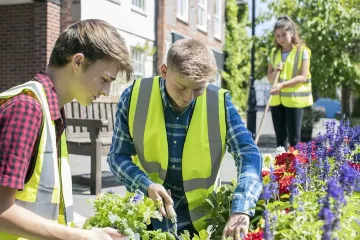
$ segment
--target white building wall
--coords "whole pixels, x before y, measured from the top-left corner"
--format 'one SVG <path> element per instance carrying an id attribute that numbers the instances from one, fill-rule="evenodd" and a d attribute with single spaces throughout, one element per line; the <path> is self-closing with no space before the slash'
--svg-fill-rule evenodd
<path id="1" fill-rule="evenodd" d="M 143 46 L 148 42 L 149 47 L 153 49 L 155 37 L 155 0 L 144 0 L 145 4 L 145 9 L 143 12 L 141 9 L 137 8 L 132 5 L 132 0 L 81 0 L 81 20 L 90 19 L 101 19 L 107 21 L 116 28 L 125 40 L 129 51 L 131 54 L 131 47 Z M 144 73 L 143 77 L 148 77 L 153 76 L 153 56 L 146 55 L 144 62 Z M 111 91 L 111 95 L 119 95 L 127 85 L 123 84 L 118 80 L 113 83 Z"/>

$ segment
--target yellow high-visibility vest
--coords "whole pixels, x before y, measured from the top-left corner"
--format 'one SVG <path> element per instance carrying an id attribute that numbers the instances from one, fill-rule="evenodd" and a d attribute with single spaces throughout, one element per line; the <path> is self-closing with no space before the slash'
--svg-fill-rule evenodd
<path id="1" fill-rule="evenodd" d="M 301 68 L 304 49 L 308 50 L 309 56 L 309 71 L 307 77 L 307 81 L 304 83 L 300 83 L 291 87 L 283 88 L 281 89 L 280 93 L 273 95 L 269 106 L 277 106 L 281 104 L 284 106 L 292 108 L 302 108 L 313 105 L 313 98 L 311 88 L 310 58 L 311 54 L 311 50 L 303 46 L 295 46 L 290 52 L 285 61 L 283 67 L 283 69 L 280 74 L 279 82 L 282 82 L 290 80 L 299 74 Z M 270 57 L 270 62 L 275 70 L 276 65 L 282 61 L 281 49 L 273 48 Z"/>
<path id="2" fill-rule="evenodd" d="M 219 186 L 218 175 L 221 162 L 225 152 L 226 126 L 225 103 L 225 90 L 211 84 L 208 84 L 203 94 L 196 99 L 193 115 L 188 129 L 184 145 L 182 159 L 182 169 L 183 185 L 190 215 L 194 228 L 198 231 L 203 230 L 206 224 L 205 221 L 209 216 L 200 210 L 200 206 L 208 195 Z M 132 92 L 129 113 L 129 129 L 136 149 L 137 155 L 133 157 L 133 161 L 140 169 L 146 173 L 153 182 L 163 184 L 167 173 L 169 155 L 164 112 L 160 89 L 159 77 L 154 77 L 135 81 Z"/>
<path id="3" fill-rule="evenodd" d="M 30 91 L 32 92 L 41 105 L 43 115 L 40 140 L 38 148 L 35 166 L 29 181 L 25 183 L 23 190 L 16 191 L 15 199 L 15 204 L 20 206 L 44 218 L 55 221 L 61 224 L 72 226 L 73 216 L 73 212 L 72 207 L 73 203 L 72 192 L 72 182 L 65 132 L 61 136 L 59 152 L 57 149 L 56 144 L 55 124 L 52 120 L 44 88 L 38 81 L 30 81 L 21 85 L 12 88 L 0 94 L 0 99 L 9 99 L 23 92 Z M 13 240 L 26 240 L 25 238 L 0 232 L 0 239 Z"/>

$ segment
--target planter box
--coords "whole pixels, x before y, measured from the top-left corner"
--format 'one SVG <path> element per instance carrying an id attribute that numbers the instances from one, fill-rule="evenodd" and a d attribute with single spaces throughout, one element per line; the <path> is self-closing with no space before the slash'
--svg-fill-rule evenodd
<path id="1" fill-rule="evenodd" d="M 301 142 L 308 142 L 312 140 L 312 133 L 313 129 L 311 127 L 310 129 L 308 128 L 306 129 L 301 129 Z"/>

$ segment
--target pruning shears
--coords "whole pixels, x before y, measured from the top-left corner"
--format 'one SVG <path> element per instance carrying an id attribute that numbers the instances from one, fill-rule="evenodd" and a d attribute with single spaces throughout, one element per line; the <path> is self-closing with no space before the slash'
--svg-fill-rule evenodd
<path id="1" fill-rule="evenodd" d="M 172 204 L 167 204 L 166 202 L 165 207 L 165 208 L 167 215 L 167 216 L 173 224 L 173 229 L 169 231 L 175 236 L 176 239 L 180 239 L 177 234 L 177 215 Z M 171 197 L 171 193 L 169 189 L 168 192 L 170 195 Z"/>

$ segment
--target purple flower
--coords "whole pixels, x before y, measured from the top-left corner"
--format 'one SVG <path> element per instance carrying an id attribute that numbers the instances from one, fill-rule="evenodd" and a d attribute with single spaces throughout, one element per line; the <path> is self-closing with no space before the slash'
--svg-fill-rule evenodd
<path id="1" fill-rule="evenodd" d="M 269 212 L 266 208 L 264 212 L 263 211 L 263 215 L 265 222 L 264 235 L 264 239 L 267 240 L 272 240 L 273 238 L 271 229 L 270 216 Z"/>
<path id="2" fill-rule="evenodd" d="M 278 186 L 278 182 L 276 180 L 276 176 L 274 175 L 274 171 L 273 167 L 270 167 L 270 176 L 271 182 L 269 184 L 269 190 L 273 199 L 276 199 L 276 195 L 277 197 L 279 193 Z"/>
<path id="3" fill-rule="evenodd" d="M 270 184 L 268 184 L 264 187 L 263 192 L 260 198 L 264 200 L 267 200 L 271 199 L 272 195 L 271 194 L 270 188 Z"/>
<path id="4" fill-rule="evenodd" d="M 299 191 L 295 184 L 296 184 L 296 179 L 293 179 L 290 186 L 290 204 L 293 205 L 294 199 L 297 194 L 298 196 Z"/>
<path id="5" fill-rule="evenodd" d="M 137 204 L 138 202 L 143 200 L 144 198 L 144 194 L 138 190 L 136 190 L 134 195 L 131 199 L 131 203 L 133 204 Z"/>
<path id="6" fill-rule="evenodd" d="M 333 222 L 335 218 L 335 217 L 330 207 L 329 198 L 327 195 L 326 197 L 323 201 L 323 206 L 321 210 L 318 215 L 319 219 L 324 220 L 324 224 L 322 228 L 323 231 L 322 240 L 330 240 L 333 229 Z"/>
<path id="7" fill-rule="evenodd" d="M 342 186 L 347 193 L 349 196 L 353 190 L 353 189 L 356 184 L 356 177 L 357 173 L 355 169 L 354 169 L 347 163 L 346 163 L 342 166 L 340 174 L 339 181 Z"/>
<path id="8" fill-rule="evenodd" d="M 333 198 L 335 201 L 346 204 L 346 201 L 344 197 L 344 192 L 341 185 L 339 183 L 336 179 L 332 178 L 330 178 L 327 184 L 327 190 L 328 196 Z"/>

